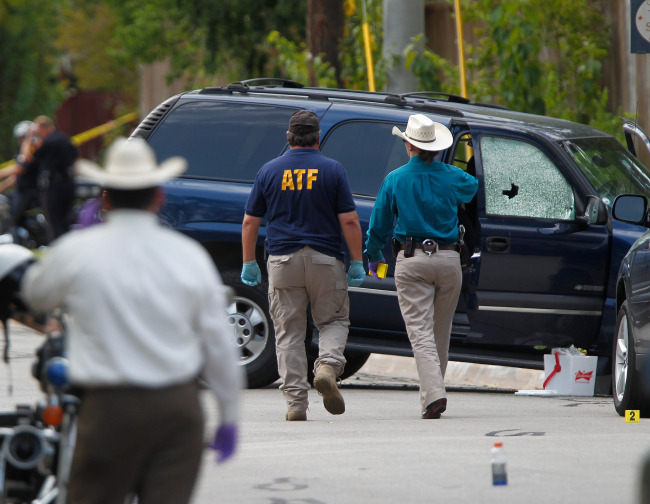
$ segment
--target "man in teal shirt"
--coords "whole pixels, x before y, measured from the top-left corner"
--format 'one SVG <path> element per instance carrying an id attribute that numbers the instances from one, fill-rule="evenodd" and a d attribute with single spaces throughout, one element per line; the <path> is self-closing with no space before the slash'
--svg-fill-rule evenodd
<path id="1" fill-rule="evenodd" d="M 377 265 L 385 262 L 381 250 L 391 237 L 394 222 L 394 237 L 400 244 L 394 275 L 400 308 L 415 357 L 420 383 L 420 398 L 422 419 L 438 419 L 446 409 L 447 401 L 444 382 L 452 322 L 462 283 L 462 276 L 459 253 L 457 212 L 459 204 L 471 202 L 479 186 L 477 179 L 456 167 L 434 160 L 435 152 L 449 148 L 453 142 L 451 132 L 444 126 L 421 114 L 411 115 L 404 133 L 394 126 L 392 134 L 403 138 L 410 161 L 387 175 L 378 194 L 370 221 L 366 244 L 370 274 L 377 276 Z"/>

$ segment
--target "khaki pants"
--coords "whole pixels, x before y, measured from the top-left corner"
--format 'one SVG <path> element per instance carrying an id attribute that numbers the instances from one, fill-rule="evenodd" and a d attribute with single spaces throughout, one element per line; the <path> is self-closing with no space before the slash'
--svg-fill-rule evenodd
<path id="1" fill-rule="evenodd" d="M 197 383 L 192 383 L 158 389 L 126 387 L 89 388 L 84 391 L 78 425 L 77 443 L 71 469 L 68 503 L 73 504 L 123 504 L 127 495 L 138 494 L 138 504 L 184 504 L 189 502 L 194 486 L 203 452 L 203 418 L 199 400 L 199 388 Z"/>
<path id="2" fill-rule="evenodd" d="M 315 374 L 322 363 L 332 365 L 340 376 L 346 363 L 343 353 L 347 339 L 349 322 L 349 302 L 346 275 L 343 263 L 335 258 L 318 252 L 308 247 L 287 255 L 270 256 L 267 263 L 269 282 L 269 303 L 275 331 L 278 368 L 282 383 L 280 387 L 287 402 L 288 411 L 306 411 L 308 406 L 308 391 L 311 387 L 307 379 L 307 359 L 305 345 L 307 326 L 307 309 L 310 302 L 313 321 L 319 332 L 319 354 L 314 367 Z"/>
<path id="3" fill-rule="evenodd" d="M 430 255 L 416 249 L 414 257 L 404 258 L 403 251 L 397 257 L 395 272 L 395 280 L 400 308 L 414 355 L 420 383 L 420 405 L 423 413 L 427 405 L 436 400 L 446 397 L 444 377 L 448 361 L 448 353 L 452 323 L 462 284 L 462 275 L 458 251 L 442 250 Z"/>

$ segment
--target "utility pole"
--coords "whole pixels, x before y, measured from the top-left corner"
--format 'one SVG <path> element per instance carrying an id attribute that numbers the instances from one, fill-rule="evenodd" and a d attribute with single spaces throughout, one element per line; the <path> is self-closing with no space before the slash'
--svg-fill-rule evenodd
<path id="1" fill-rule="evenodd" d="M 414 75 L 404 67 L 404 61 L 403 52 L 406 46 L 412 42 L 412 38 L 419 34 L 424 34 L 425 29 L 424 22 L 425 13 L 424 0 L 384 0 L 383 18 L 384 30 L 384 57 L 388 64 L 388 87 L 387 91 L 397 93 L 417 91 L 417 81 Z"/>

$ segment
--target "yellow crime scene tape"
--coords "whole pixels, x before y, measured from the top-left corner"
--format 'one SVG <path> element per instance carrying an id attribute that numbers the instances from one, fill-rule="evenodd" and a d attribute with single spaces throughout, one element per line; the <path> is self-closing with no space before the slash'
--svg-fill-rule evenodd
<path id="1" fill-rule="evenodd" d="M 99 137 L 118 127 L 138 119 L 139 114 L 135 112 L 132 112 L 116 119 L 109 121 L 106 123 L 76 135 L 71 138 L 72 142 L 77 146 Z M 0 164 L 0 169 L 1 169 L 14 163 L 14 160 L 10 160 Z"/>

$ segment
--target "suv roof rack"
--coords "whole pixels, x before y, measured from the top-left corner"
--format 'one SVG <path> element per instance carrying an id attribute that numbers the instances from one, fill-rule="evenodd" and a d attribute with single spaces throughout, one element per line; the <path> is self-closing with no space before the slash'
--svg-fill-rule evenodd
<path id="1" fill-rule="evenodd" d="M 452 94 L 433 91 L 425 91 L 421 92 L 411 92 L 398 95 L 405 98 L 412 97 L 419 97 L 423 98 L 430 97 L 434 99 L 437 97 L 442 97 L 447 98 L 448 102 L 468 104 L 472 102 L 467 98 L 459 95 Z"/>
<path id="2" fill-rule="evenodd" d="M 228 87 L 228 89 L 234 89 L 249 88 L 252 86 L 259 86 L 265 83 L 273 84 L 278 85 L 283 88 L 303 88 L 305 87 L 302 83 L 295 81 L 287 79 L 277 78 L 255 78 L 231 83 Z"/>
<path id="3" fill-rule="evenodd" d="M 200 90 L 198 94 L 220 94 L 249 93 L 290 94 L 316 100 L 350 100 L 373 103 L 383 103 L 400 107 L 412 107 L 416 109 L 427 110 L 461 116 L 461 111 L 440 108 L 437 104 L 443 101 L 452 104 L 472 104 L 469 99 L 458 95 L 432 91 L 400 93 L 372 92 L 364 90 L 357 90 L 328 88 L 306 87 L 302 84 L 292 80 L 276 78 L 258 78 L 234 82 L 225 87 L 207 87 Z M 268 82 L 270 86 L 260 85 Z M 484 107 L 489 105 L 479 104 Z"/>

